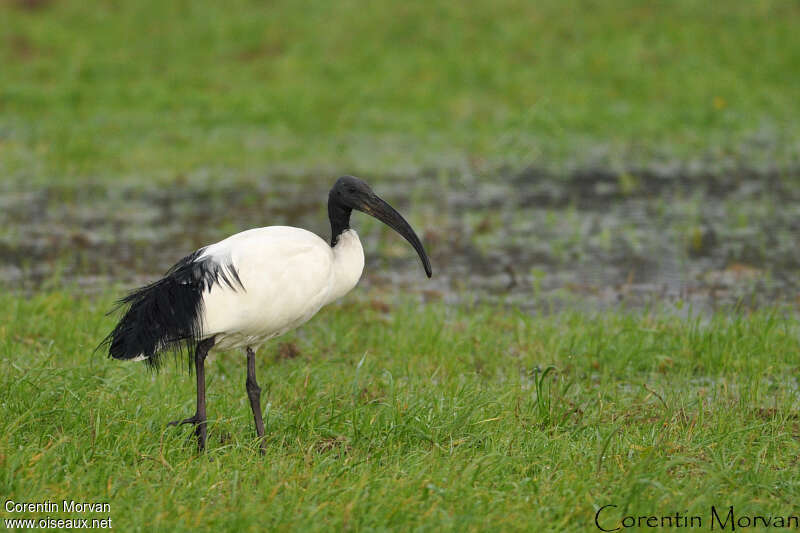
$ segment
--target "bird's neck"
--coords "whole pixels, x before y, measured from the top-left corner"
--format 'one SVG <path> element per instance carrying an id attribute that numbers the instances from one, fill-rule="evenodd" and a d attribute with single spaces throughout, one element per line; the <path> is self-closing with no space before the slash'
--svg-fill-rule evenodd
<path id="1" fill-rule="evenodd" d="M 328 207 L 328 211 L 331 228 L 331 239 L 330 243 L 331 247 L 334 247 L 342 233 L 350 228 L 349 223 L 350 221 L 351 209 L 343 205 L 337 201 L 333 197 L 329 196 Z"/>
<path id="2" fill-rule="evenodd" d="M 362 274 L 364 265 L 364 255 L 362 246 L 355 230 L 349 229 L 341 233 L 336 243 L 332 248 L 333 256 L 333 278 L 328 303 L 339 298 L 356 286 Z"/>

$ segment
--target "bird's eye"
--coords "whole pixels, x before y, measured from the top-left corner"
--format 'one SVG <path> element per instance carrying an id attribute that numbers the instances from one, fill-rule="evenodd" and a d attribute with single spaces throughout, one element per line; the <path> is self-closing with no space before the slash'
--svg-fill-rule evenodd
<path id="1" fill-rule="evenodd" d="M 348 190 L 349 194 L 350 192 L 351 194 L 356 192 L 354 187 L 349 187 Z"/>

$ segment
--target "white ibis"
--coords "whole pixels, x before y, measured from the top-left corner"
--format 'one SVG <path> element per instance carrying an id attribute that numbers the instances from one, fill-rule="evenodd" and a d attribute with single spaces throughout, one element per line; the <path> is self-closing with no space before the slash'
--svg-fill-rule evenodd
<path id="1" fill-rule="evenodd" d="M 169 425 L 194 423 L 200 451 L 204 450 L 206 442 L 206 412 L 204 362 L 211 349 L 243 348 L 247 356 L 246 387 L 262 452 L 265 447 L 259 388 L 255 372 L 255 351 L 260 345 L 305 323 L 324 306 L 348 293 L 359 281 L 364 265 L 364 254 L 358 235 L 350 226 L 351 211 L 355 209 L 371 215 L 394 229 L 414 247 L 422 262 L 427 276 L 431 278 L 431 266 L 423 245 L 407 221 L 387 203 L 377 196 L 366 183 L 352 176 L 338 178 L 328 195 L 328 212 L 331 228 L 331 244 L 302 228 L 275 226 L 250 229 L 198 250 L 180 260 L 159 280 L 131 292 L 119 302 L 126 312 L 104 342 L 111 358 L 126 360 L 143 360 L 157 369 L 163 352 L 193 349 L 197 384 L 197 402 L 195 415 Z"/>

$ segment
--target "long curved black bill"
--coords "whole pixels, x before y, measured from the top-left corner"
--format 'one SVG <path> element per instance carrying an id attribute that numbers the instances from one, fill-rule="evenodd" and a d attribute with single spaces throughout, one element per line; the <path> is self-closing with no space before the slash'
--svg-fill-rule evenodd
<path id="1" fill-rule="evenodd" d="M 377 196 L 371 198 L 355 208 L 376 218 L 393 229 L 406 239 L 414 248 L 419 255 L 428 278 L 432 277 L 432 271 L 429 259 L 420 240 L 408 222 L 389 204 Z"/>

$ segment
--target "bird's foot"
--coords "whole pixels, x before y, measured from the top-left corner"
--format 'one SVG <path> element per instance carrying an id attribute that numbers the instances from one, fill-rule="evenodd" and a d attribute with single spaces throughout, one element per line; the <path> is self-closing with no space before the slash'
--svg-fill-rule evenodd
<path id="1" fill-rule="evenodd" d="M 201 452 L 204 451 L 207 439 L 206 434 L 206 421 L 196 414 L 183 420 L 176 420 L 168 423 L 168 426 L 179 426 L 190 423 L 195 426 L 193 434 L 197 437 L 198 450 Z"/>
<path id="2" fill-rule="evenodd" d="M 169 426 L 180 426 L 188 423 L 197 424 L 201 421 L 197 414 L 193 415 L 193 416 L 186 418 L 182 420 L 178 420 L 172 421 L 167 424 Z"/>

